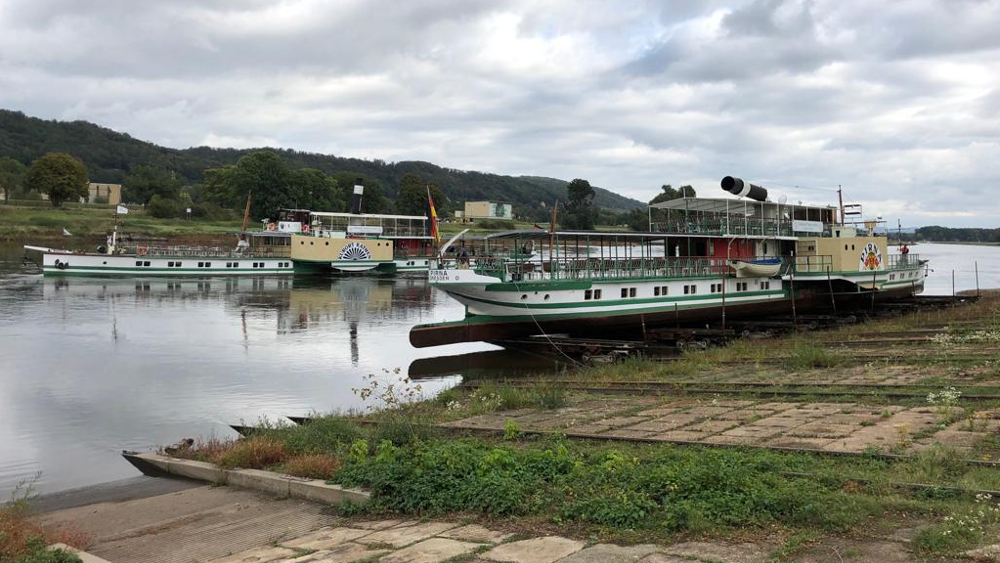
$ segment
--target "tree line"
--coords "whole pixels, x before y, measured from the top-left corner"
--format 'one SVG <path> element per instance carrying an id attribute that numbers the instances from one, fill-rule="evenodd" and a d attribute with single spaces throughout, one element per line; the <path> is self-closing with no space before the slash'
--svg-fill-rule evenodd
<path id="1" fill-rule="evenodd" d="M 243 156 L 234 164 L 204 170 L 204 182 L 186 185 L 175 172 L 149 165 L 136 166 L 123 180 L 122 199 L 124 203 L 145 205 L 152 216 L 163 218 L 184 217 L 190 208 L 192 215 L 220 218 L 242 210 L 249 198 L 251 216 L 256 219 L 273 218 L 281 207 L 337 212 L 347 212 L 355 184 L 359 181 L 364 187 L 363 212 L 427 216 L 429 193 L 433 198 L 440 217 L 447 212 L 452 203 L 436 183 L 426 181 L 414 172 L 404 175 L 396 188 L 396 200 L 388 198 L 380 181 L 353 171 L 342 171 L 329 174 L 314 168 L 292 169 L 285 160 L 273 151 L 258 151 Z M 46 153 L 27 166 L 10 157 L 0 157 L 0 188 L 5 199 L 47 196 L 54 207 L 58 207 L 67 201 L 86 200 L 89 196 L 87 169 L 82 161 L 66 153 Z"/>

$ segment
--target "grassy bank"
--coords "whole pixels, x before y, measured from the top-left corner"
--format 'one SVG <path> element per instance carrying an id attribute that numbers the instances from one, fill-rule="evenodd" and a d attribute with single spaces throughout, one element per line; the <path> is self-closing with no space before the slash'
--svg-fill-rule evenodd
<path id="1" fill-rule="evenodd" d="M 0 562 L 7 563 L 80 563 L 81 559 L 76 555 L 59 549 L 50 551 L 47 546 L 56 543 L 61 543 L 81 549 L 85 549 L 91 540 L 87 535 L 77 530 L 69 529 L 46 529 L 37 523 L 31 513 L 31 497 L 29 489 L 19 490 L 10 502 L 0 506 Z"/>
<path id="2" fill-rule="evenodd" d="M 68 204 L 61 208 L 38 206 L 0 205 L 0 240 L 24 242 L 64 239 L 63 228 L 69 230 L 75 237 L 91 240 L 102 240 L 113 226 L 113 209 L 109 207 L 99 207 Z M 141 209 L 132 209 L 128 215 L 120 217 L 120 232 L 160 237 L 195 236 L 221 236 L 240 230 L 240 220 L 217 221 L 207 220 L 159 219 L 149 216 Z"/>

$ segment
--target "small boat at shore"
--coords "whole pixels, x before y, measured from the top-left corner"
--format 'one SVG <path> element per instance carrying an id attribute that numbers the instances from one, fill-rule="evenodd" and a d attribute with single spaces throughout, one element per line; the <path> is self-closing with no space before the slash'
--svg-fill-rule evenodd
<path id="1" fill-rule="evenodd" d="M 736 271 L 736 278 L 771 277 L 776 276 L 780 273 L 782 262 L 780 258 L 768 258 L 764 259 L 736 260 L 729 261 L 729 266 Z"/>

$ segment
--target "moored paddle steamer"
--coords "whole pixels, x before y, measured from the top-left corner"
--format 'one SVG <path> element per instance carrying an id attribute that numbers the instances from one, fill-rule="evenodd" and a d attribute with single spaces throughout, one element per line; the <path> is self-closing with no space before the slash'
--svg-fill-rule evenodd
<path id="1" fill-rule="evenodd" d="M 478 257 L 463 263 L 444 261 L 429 273 L 430 282 L 467 307 L 465 320 L 413 327 L 410 342 L 419 347 L 466 341 L 497 341 L 531 335 L 561 333 L 579 335 L 684 323 L 708 323 L 780 313 L 850 305 L 921 293 L 927 272 L 926 262 L 913 254 L 889 254 L 886 235 L 878 233 L 879 221 L 846 221 L 843 208 L 768 201 L 767 190 L 728 176 L 721 182 L 724 190 L 742 199 L 685 197 L 649 206 L 649 232 L 541 231 L 514 231 L 487 236 L 485 244 L 518 248 L 528 243 L 540 252 L 534 259 Z"/>

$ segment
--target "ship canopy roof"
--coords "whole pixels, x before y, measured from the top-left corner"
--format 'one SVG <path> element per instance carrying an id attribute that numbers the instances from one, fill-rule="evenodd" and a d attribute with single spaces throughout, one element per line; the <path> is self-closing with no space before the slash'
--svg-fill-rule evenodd
<path id="1" fill-rule="evenodd" d="M 741 214 L 745 208 L 756 207 L 774 207 L 779 206 L 784 210 L 794 210 L 798 209 L 809 210 L 826 210 L 835 209 L 835 206 L 811 205 L 767 201 L 763 202 L 744 198 L 714 198 L 692 197 L 682 197 L 649 205 L 649 207 L 656 209 L 683 210 L 697 212 Z"/>

